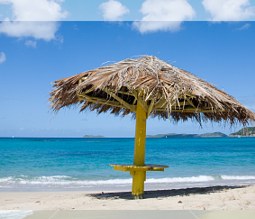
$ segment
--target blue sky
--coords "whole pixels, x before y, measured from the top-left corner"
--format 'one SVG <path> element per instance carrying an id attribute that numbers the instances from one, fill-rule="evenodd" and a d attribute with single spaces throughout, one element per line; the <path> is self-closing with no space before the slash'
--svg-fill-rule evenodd
<path id="1" fill-rule="evenodd" d="M 63 9 L 68 12 L 68 16 L 64 19 L 67 21 L 98 21 L 103 20 L 102 14 L 99 8 L 102 3 L 107 1 L 105 0 L 65 0 L 61 5 Z M 119 2 L 128 7 L 130 12 L 123 19 L 129 21 L 141 19 L 142 16 L 140 12 L 141 7 L 144 0 L 120 0 Z M 202 19 L 202 20 L 206 18 L 206 13 L 203 8 L 201 1 L 193 0 L 188 1 L 193 5 L 197 12 L 197 19 Z M 11 17 L 12 15 L 10 5 L 0 4 L 0 20 L 6 17 Z"/>
<path id="2" fill-rule="evenodd" d="M 53 17 L 52 20 L 77 21 L 97 21 L 108 20 L 104 16 L 105 11 L 100 9 L 100 5 L 103 3 L 109 3 L 108 10 L 112 13 L 113 11 L 121 8 L 113 8 L 112 1 L 117 2 L 129 10 L 127 13 L 121 13 L 114 18 L 127 21 L 142 20 L 144 16 L 155 13 L 155 10 L 159 12 L 156 17 L 153 15 L 153 20 L 163 19 L 164 20 L 183 20 L 181 21 L 190 20 L 200 21 L 213 20 L 233 20 L 237 21 L 242 20 L 255 20 L 255 0 L 178 0 L 84 0 L 39 0 L 33 1 L 27 0 L 0 0 L 0 20 L 3 20 L 7 18 L 13 20 L 15 16 L 21 19 L 19 16 L 20 9 L 30 14 L 30 20 L 33 20 L 33 12 L 36 12 L 36 4 L 39 5 L 39 3 L 44 2 L 48 3 L 48 7 L 53 2 L 60 6 L 61 10 L 67 12 L 66 16 L 59 18 Z M 185 5 L 191 7 L 194 12 L 193 16 L 187 18 L 187 10 L 185 10 Z M 47 4 L 43 4 L 37 12 L 41 13 L 44 9 L 53 13 L 55 9 L 47 9 Z M 147 12 L 142 13 L 143 4 L 147 4 L 149 10 L 144 10 Z M 170 12 L 175 15 L 169 17 L 169 13 L 167 15 L 166 11 Z M 40 20 L 47 19 L 47 15 L 46 17 L 40 17 Z M 173 13 L 173 11 L 178 11 L 178 13 Z M 176 14 L 181 14 L 184 16 L 179 16 Z M 16 11 L 12 12 L 14 7 Z"/>
<path id="3" fill-rule="evenodd" d="M 91 1 L 77 0 L 65 0 L 63 4 L 63 8 L 67 10 L 69 12 L 69 16 L 65 19 L 75 21 L 92 21 L 90 20 L 96 21 L 103 20 L 102 14 L 101 13 L 99 9 L 100 4 L 107 1 L 103 0 L 95 0 Z M 144 0 L 121 0 L 118 2 L 120 2 L 128 8 L 130 12 L 124 17 L 124 20 L 130 21 L 142 19 L 142 16 L 140 12 L 141 7 Z M 199 20 L 204 20 L 206 19 L 208 15 L 203 8 L 201 1 L 195 0 L 191 0 L 189 1 L 197 12 L 197 16 L 196 19 Z"/>
<path id="4" fill-rule="evenodd" d="M 56 114 L 51 111 L 48 100 L 53 81 L 65 77 L 98 67 L 107 61 L 119 61 L 125 58 L 143 55 L 154 55 L 176 66 L 187 70 L 204 79 L 229 93 L 251 109 L 255 111 L 255 93 L 254 86 L 255 76 L 254 72 L 255 66 L 254 60 L 255 56 L 255 22 L 214 23 L 206 22 L 183 22 L 181 31 L 175 32 L 159 32 L 143 34 L 134 29 L 131 22 L 61 22 L 54 40 L 48 41 L 35 39 L 31 37 L 10 37 L 3 34 L 0 35 L 0 52 L 4 52 L 6 60 L 0 64 L 0 97 L 1 101 L 0 116 L 0 136 L 63 137 L 77 137 L 87 134 L 100 134 L 106 136 L 133 136 L 135 121 L 129 117 L 123 118 L 105 114 L 98 114 L 87 111 L 79 114 L 79 108 L 65 109 Z M 189 122 L 177 124 L 168 121 L 149 119 L 147 130 L 148 134 L 165 133 L 201 133 L 211 131 L 222 131 L 226 133 L 237 130 L 240 126 L 232 127 L 208 123 L 201 129 L 198 124 Z"/>
<path id="5" fill-rule="evenodd" d="M 108 0 L 66 0 L 63 3 L 63 8 L 69 12 L 69 16 L 65 19 L 75 21 L 79 20 L 86 21 L 92 20 L 97 21 L 103 19 L 102 15 L 99 9 L 100 4 Z M 131 21 L 136 20 L 140 20 L 142 17 L 141 10 L 142 4 L 147 0 L 119 0 L 119 2 L 126 6 L 131 11 L 124 18 L 124 20 Z M 191 5 L 196 13 L 196 16 L 192 19 L 199 21 L 210 20 L 210 14 L 205 9 L 203 5 L 203 0 L 185 0 Z M 209 1 L 219 2 L 220 7 L 223 8 L 224 2 L 231 1 L 235 1 L 237 5 L 242 5 L 242 1 L 253 7 L 255 4 L 255 0 L 249 0 L 245 1 L 241 0 L 204 0 Z M 173 0 L 156 0 L 159 5 L 161 1 L 165 3 L 167 9 L 167 1 L 169 2 Z M 254 20 L 254 16 L 249 19 Z M 231 9 L 229 6 L 228 10 L 230 11 Z M 182 1 L 184 0 L 179 0 Z"/>
<path id="6" fill-rule="evenodd" d="M 69 12 L 69 16 L 65 19 L 73 21 L 98 21 L 103 19 L 101 13 L 99 9 L 100 4 L 107 1 L 101 0 L 86 1 L 82 0 L 65 0 L 63 4 L 63 8 L 67 10 Z M 124 4 L 129 8 L 130 12 L 125 18 L 125 20 L 135 20 L 141 17 L 139 10 L 143 2 L 143 0 L 121 0 L 123 1 L 119 1 Z"/>

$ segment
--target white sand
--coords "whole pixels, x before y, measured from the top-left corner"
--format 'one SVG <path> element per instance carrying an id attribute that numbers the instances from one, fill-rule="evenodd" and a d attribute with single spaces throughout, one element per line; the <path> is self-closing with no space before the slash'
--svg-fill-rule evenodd
<path id="1" fill-rule="evenodd" d="M 148 209 L 159 210 L 239 210 L 243 209 L 248 210 L 255 210 L 255 186 L 249 186 L 249 187 L 229 189 L 200 189 L 185 189 L 185 195 L 183 195 L 183 190 L 167 191 L 157 191 L 149 193 L 146 199 L 140 200 L 127 199 L 126 194 L 121 193 L 117 194 L 120 197 L 115 197 L 115 195 L 109 194 L 100 195 L 96 197 L 84 192 L 0 192 L 0 210 L 144 210 Z"/>

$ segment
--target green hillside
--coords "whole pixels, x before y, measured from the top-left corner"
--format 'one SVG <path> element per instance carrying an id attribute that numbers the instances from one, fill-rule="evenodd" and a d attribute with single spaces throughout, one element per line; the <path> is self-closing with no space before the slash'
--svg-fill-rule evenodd
<path id="1" fill-rule="evenodd" d="M 247 136 L 252 137 L 254 136 L 255 138 L 255 127 L 245 127 L 247 128 L 242 128 L 242 129 L 234 133 L 230 134 L 230 136 Z"/>
<path id="2" fill-rule="evenodd" d="M 196 134 L 179 134 L 173 133 L 165 134 L 149 135 L 148 134 L 147 138 L 210 138 L 225 137 L 229 137 L 223 133 L 219 132 L 215 132 L 213 133 Z"/>
<path id="3" fill-rule="evenodd" d="M 220 132 L 215 132 L 211 133 L 207 133 L 198 135 L 198 137 L 204 138 L 202 137 L 206 138 L 210 138 L 211 136 L 211 138 L 224 137 L 229 137 L 225 134 Z"/>

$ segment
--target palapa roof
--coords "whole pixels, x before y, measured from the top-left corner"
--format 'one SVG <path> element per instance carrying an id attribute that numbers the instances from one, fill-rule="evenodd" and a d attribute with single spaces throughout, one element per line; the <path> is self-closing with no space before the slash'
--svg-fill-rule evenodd
<path id="1" fill-rule="evenodd" d="M 79 104 L 81 112 L 86 109 L 95 110 L 99 113 L 110 111 L 108 112 L 119 115 L 135 114 L 136 106 L 138 99 L 142 102 L 148 116 L 159 117 L 164 119 L 171 118 L 175 121 L 191 119 L 195 119 L 200 122 L 204 120 L 217 121 L 226 121 L 232 123 L 239 122 L 246 124 L 251 120 L 255 120 L 255 114 L 249 110 L 228 94 L 220 90 L 203 80 L 184 70 L 180 69 L 157 58 L 152 56 L 146 56 L 135 59 L 127 59 L 111 65 L 105 66 L 70 77 L 55 81 L 50 100 L 52 104 L 53 109 L 57 111 L 63 107 Z"/>

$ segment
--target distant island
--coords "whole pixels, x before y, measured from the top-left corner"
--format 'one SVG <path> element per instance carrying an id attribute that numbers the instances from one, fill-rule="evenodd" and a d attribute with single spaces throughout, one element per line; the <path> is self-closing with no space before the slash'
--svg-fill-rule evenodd
<path id="1" fill-rule="evenodd" d="M 243 128 L 237 132 L 233 133 L 232 133 L 228 136 L 233 137 L 255 137 L 255 127 L 246 127 L 244 128 Z"/>
<path id="2" fill-rule="evenodd" d="M 220 132 L 215 132 L 211 133 L 197 134 L 179 134 L 173 133 L 165 134 L 149 135 L 148 134 L 147 138 L 210 138 L 229 137 L 225 134 Z"/>
<path id="3" fill-rule="evenodd" d="M 104 136 L 98 135 L 84 135 L 83 138 L 106 138 Z"/>
<path id="4" fill-rule="evenodd" d="M 175 133 L 163 134 L 152 135 L 148 135 L 147 138 L 217 138 L 236 137 L 255 137 L 255 127 L 245 127 L 247 128 L 243 128 L 236 132 L 232 133 L 229 135 L 219 132 L 208 133 L 200 134 L 179 134 Z"/>
<path id="5" fill-rule="evenodd" d="M 236 132 L 227 135 L 221 132 L 216 132 L 200 134 L 179 134 L 175 133 L 161 134 L 151 135 L 147 135 L 146 138 L 218 138 L 237 137 L 255 137 L 255 127 L 245 127 L 247 128 L 243 128 Z M 107 138 L 101 135 L 84 135 L 83 138 Z"/>

